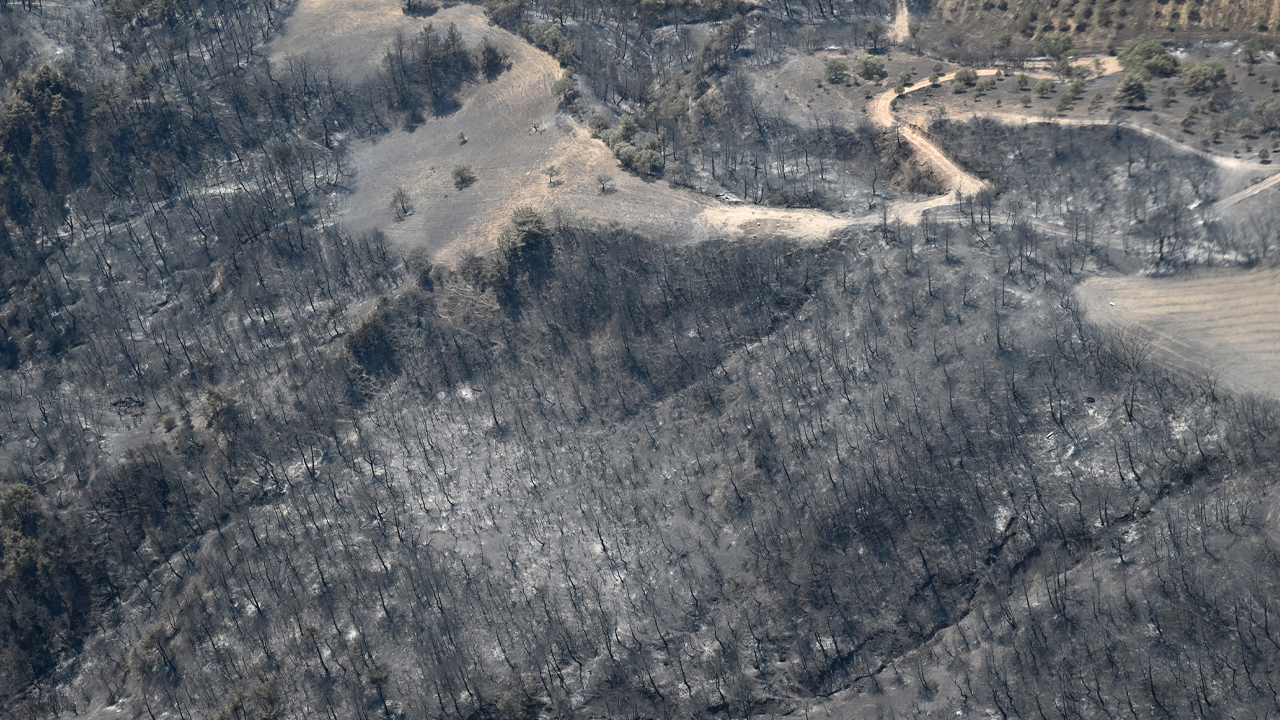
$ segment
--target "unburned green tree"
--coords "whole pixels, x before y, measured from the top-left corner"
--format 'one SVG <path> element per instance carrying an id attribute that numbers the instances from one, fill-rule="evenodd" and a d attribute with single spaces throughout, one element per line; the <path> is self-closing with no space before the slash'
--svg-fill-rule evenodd
<path id="1" fill-rule="evenodd" d="M 1130 73 L 1123 78 L 1114 95 L 1115 102 L 1119 105 L 1130 108 L 1139 108 L 1144 106 L 1147 98 L 1148 90 L 1147 84 L 1140 75 Z"/>

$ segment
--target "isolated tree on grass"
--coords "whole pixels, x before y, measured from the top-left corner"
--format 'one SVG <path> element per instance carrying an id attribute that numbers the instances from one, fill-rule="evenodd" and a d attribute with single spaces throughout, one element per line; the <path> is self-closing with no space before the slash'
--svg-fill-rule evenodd
<path id="1" fill-rule="evenodd" d="M 1163 44 L 1155 40 L 1135 40 L 1127 43 L 1124 50 L 1118 57 L 1120 64 L 1129 73 L 1152 75 L 1162 77 L 1167 77 L 1176 73 L 1178 69 L 1179 63 L 1176 57 L 1169 53 Z"/>
<path id="2" fill-rule="evenodd" d="M 835 59 L 830 59 L 825 62 L 824 73 L 827 81 L 834 84 L 844 83 L 849 77 L 849 67 L 845 62 Z"/>
<path id="3" fill-rule="evenodd" d="M 1242 45 L 1241 51 L 1242 59 L 1249 67 L 1249 76 L 1254 74 L 1253 68 L 1258 61 L 1258 56 L 1262 49 L 1261 43 L 1255 38 L 1251 38 Z"/>
<path id="4" fill-rule="evenodd" d="M 477 177 L 471 165 L 467 164 L 455 164 L 451 171 L 451 173 L 456 189 L 462 189 L 476 182 Z"/>
<path id="5" fill-rule="evenodd" d="M 612 189 L 613 181 L 613 177 L 606 173 L 601 173 L 596 175 L 595 180 L 601 194 L 607 194 Z"/>
<path id="6" fill-rule="evenodd" d="M 408 192 L 401 186 L 397 186 L 392 193 L 388 206 L 397 222 L 404 220 L 407 216 L 413 212 L 413 206 Z"/>
<path id="7" fill-rule="evenodd" d="M 1042 98 L 1047 97 L 1049 93 L 1053 91 L 1055 84 L 1053 81 L 1047 80 L 1041 80 L 1035 86 L 1034 91 Z"/>
<path id="8" fill-rule="evenodd" d="M 487 81 L 494 81 L 510 64 L 508 56 L 498 48 L 486 37 L 482 41 L 482 46 L 480 56 L 480 63 L 481 71 Z"/>
<path id="9" fill-rule="evenodd" d="M 872 81 L 880 80 L 887 76 L 887 72 L 884 61 L 880 58 L 871 56 L 865 56 L 858 61 L 856 68 L 857 74 L 867 80 Z"/>
<path id="10" fill-rule="evenodd" d="M 979 75 L 975 70 L 968 68 L 963 68 L 956 71 L 953 77 L 953 83 L 958 86 L 970 87 L 976 85 L 979 79 Z"/>
<path id="11" fill-rule="evenodd" d="M 561 174 L 561 170 L 556 165 L 552 164 L 545 167 L 540 171 L 548 177 L 548 182 L 549 186 L 554 184 L 557 177 Z"/>
<path id="12" fill-rule="evenodd" d="M 1145 106 L 1148 90 L 1147 85 L 1138 74 L 1127 74 L 1120 83 L 1114 95 L 1115 102 L 1123 107 L 1132 108 L 1139 108 Z"/>
<path id="13" fill-rule="evenodd" d="M 562 106 L 570 105 L 577 96 L 577 81 L 572 69 L 566 69 L 558 80 L 552 85 L 552 92 Z"/>
<path id="14" fill-rule="evenodd" d="M 887 30 L 884 24 L 879 22 L 874 22 L 868 26 L 865 32 L 865 40 L 872 45 L 873 52 L 878 51 L 879 47 L 879 43 L 883 38 Z"/>

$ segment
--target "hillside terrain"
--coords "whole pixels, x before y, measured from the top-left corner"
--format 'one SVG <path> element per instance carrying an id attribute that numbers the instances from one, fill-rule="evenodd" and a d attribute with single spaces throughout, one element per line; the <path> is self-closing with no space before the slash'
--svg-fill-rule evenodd
<path id="1" fill-rule="evenodd" d="M 483 5 L 425 0 L 105 0 L 99 4 L 0 2 L 0 672 L 0 716 L 17 718 L 550 720 L 554 718 L 1267 717 L 1280 712 L 1280 644 L 1268 618 L 1280 581 L 1276 472 L 1280 467 L 1280 175 L 1270 153 L 1280 140 L 1276 7 L 1267 2 L 733 0 L 493 0 Z"/>

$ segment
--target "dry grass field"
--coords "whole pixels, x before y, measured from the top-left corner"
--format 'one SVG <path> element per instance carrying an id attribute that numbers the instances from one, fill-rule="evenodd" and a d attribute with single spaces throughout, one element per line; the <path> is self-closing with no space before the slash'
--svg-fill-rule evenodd
<path id="1" fill-rule="evenodd" d="M 1077 291 L 1091 319 L 1099 323 L 1136 331 L 1151 342 L 1151 349 L 1160 359 L 1195 373 L 1208 371 L 1233 390 L 1280 397 L 1280 268 L 1249 271 L 1216 271 L 1168 279 L 1149 277 L 1099 277 L 1084 282 Z"/>
<path id="2" fill-rule="evenodd" d="M 430 18 L 416 18 L 403 15 L 398 0 L 300 0 L 286 22 L 284 32 L 273 41 L 268 49 L 268 59 L 277 64 L 291 56 L 330 61 L 339 74 L 352 79 L 359 79 L 373 74 L 380 66 L 383 51 L 399 31 L 409 35 L 431 22 L 443 22 L 447 27 L 449 11 Z"/>

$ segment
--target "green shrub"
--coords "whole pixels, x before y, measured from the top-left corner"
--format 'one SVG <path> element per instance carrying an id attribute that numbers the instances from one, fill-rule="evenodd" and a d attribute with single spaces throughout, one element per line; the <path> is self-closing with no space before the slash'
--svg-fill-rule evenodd
<path id="1" fill-rule="evenodd" d="M 953 79 L 953 83 L 958 86 L 974 86 L 978 81 L 979 76 L 975 70 L 968 68 L 963 68 L 955 72 Z"/>
<path id="2" fill-rule="evenodd" d="M 476 181 L 477 177 L 471 165 L 467 164 L 455 164 L 451 170 L 451 174 L 456 188 L 461 189 L 470 185 Z"/>
<path id="3" fill-rule="evenodd" d="M 1118 59 L 1127 72 L 1141 74 L 1147 74 L 1162 77 L 1167 77 L 1176 73 L 1179 65 L 1177 58 L 1167 51 L 1163 44 L 1155 40 L 1138 39 L 1128 42 Z"/>
<path id="4" fill-rule="evenodd" d="M 847 64 L 842 61 L 835 59 L 830 59 L 826 61 L 824 68 L 824 75 L 828 82 L 836 84 L 845 82 L 849 77 L 849 68 Z"/>
<path id="5" fill-rule="evenodd" d="M 1225 80 L 1226 76 L 1225 66 L 1221 61 L 1213 60 L 1184 68 L 1181 74 L 1181 82 L 1189 92 L 1198 93 L 1206 92 L 1215 88 Z"/>
<path id="6" fill-rule="evenodd" d="M 872 81 L 877 81 L 887 77 L 887 72 L 884 61 L 880 58 L 868 55 L 861 58 L 858 62 L 856 68 L 857 74 L 865 79 Z"/>

